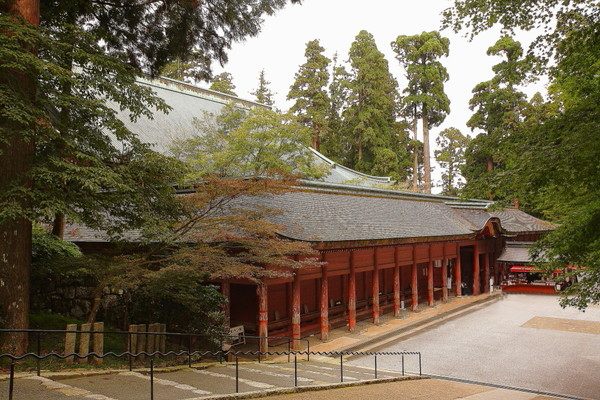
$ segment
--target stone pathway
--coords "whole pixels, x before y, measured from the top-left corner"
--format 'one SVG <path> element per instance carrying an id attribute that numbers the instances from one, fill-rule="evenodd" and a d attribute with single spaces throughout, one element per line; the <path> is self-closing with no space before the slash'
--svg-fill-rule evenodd
<path id="1" fill-rule="evenodd" d="M 423 400 L 427 399 L 444 400 L 462 399 L 467 400 L 550 400 L 556 398 L 502 389 L 497 389 L 488 387 L 434 379 L 426 379 L 366 385 L 335 389 L 324 391 L 297 393 L 284 395 L 270 396 L 267 400 L 344 400 L 349 399 L 372 400 Z"/>
<path id="2" fill-rule="evenodd" d="M 22 376 L 15 380 L 13 400 L 83 400 L 150 400 L 150 378 L 147 371 L 125 371 L 111 374 L 63 377 L 59 374 L 53 379 L 32 375 Z M 203 399 L 211 396 L 235 393 L 235 364 L 218 364 L 205 369 L 189 368 L 165 372 L 154 371 L 154 400 L 180 400 Z M 294 363 L 260 363 L 239 363 L 239 391 L 243 393 L 288 388 L 294 388 Z M 298 363 L 298 386 L 310 386 L 336 384 L 340 382 L 340 371 L 339 366 L 326 361 L 313 360 Z M 367 368 L 344 365 L 344 382 L 356 382 L 374 379 L 374 370 Z M 0 380 L 0 400 L 8 399 L 8 380 Z M 379 371 L 378 378 L 392 378 L 401 376 L 400 372 Z"/>
<path id="3" fill-rule="evenodd" d="M 410 327 L 432 318 L 441 317 L 462 308 L 479 303 L 491 296 L 500 296 L 501 292 L 495 292 L 491 294 L 482 294 L 477 296 L 451 297 L 447 303 L 438 302 L 432 307 L 421 304 L 418 312 L 411 312 L 406 309 L 403 313 L 403 318 L 395 318 L 390 314 L 381 315 L 379 325 L 372 324 L 371 320 L 358 321 L 355 331 L 352 333 L 348 332 L 347 327 L 343 327 L 331 330 L 329 336 L 329 340 L 324 342 L 320 340 L 318 335 L 308 337 L 311 351 L 338 351 L 361 346 L 361 345 L 385 335 Z M 302 350 L 306 349 L 305 340 L 300 343 Z M 285 350 L 283 347 L 273 350 Z"/>

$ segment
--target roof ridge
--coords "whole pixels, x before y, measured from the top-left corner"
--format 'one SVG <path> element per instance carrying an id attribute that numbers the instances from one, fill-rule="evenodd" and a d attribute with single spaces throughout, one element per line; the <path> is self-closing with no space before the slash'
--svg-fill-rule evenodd
<path id="1" fill-rule="evenodd" d="M 243 104 L 249 108 L 255 106 L 271 109 L 270 106 L 257 102 L 236 96 L 197 86 L 186 82 L 162 76 L 154 78 L 147 76 L 137 77 L 138 83 L 173 91 L 179 93 L 196 97 L 211 101 L 215 101 L 219 103 L 226 104 L 232 101 Z"/>
<path id="2" fill-rule="evenodd" d="M 319 188 L 340 190 L 348 192 L 380 194 L 386 194 L 390 197 L 405 198 L 411 198 L 417 200 L 429 200 L 434 201 L 448 205 L 445 200 L 457 200 L 460 198 L 456 197 L 435 194 L 421 193 L 400 190 L 396 190 L 383 188 L 367 187 L 355 185 L 317 181 L 304 179 L 299 180 L 301 186 L 315 187 Z M 467 204 L 479 205 L 481 200 L 474 199 L 473 200 L 466 200 Z"/>

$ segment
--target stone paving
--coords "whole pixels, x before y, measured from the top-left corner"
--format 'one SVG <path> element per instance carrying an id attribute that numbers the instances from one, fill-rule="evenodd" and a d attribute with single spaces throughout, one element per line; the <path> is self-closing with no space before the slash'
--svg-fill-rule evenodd
<path id="1" fill-rule="evenodd" d="M 413 312 L 406 310 L 403 311 L 403 318 L 394 318 L 390 313 L 380 316 L 380 325 L 374 325 L 370 319 L 358 321 L 356 327 L 355 332 L 351 333 L 344 327 L 331 330 L 328 341 L 323 342 L 318 335 L 308 337 L 311 351 L 337 351 L 345 349 L 352 346 L 357 346 L 376 337 L 391 333 L 418 323 L 428 319 L 438 317 L 444 314 L 450 313 L 456 310 L 484 300 L 488 298 L 491 294 L 482 294 L 477 296 L 451 297 L 447 303 L 439 301 L 432 308 L 424 304 L 420 304 L 417 312 Z M 306 347 L 304 340 L 299 344 L 304 351 Z M 494 292 L 490 296 L 499 296 L 500 292 Z M 273 350 L 286 350 L 285 346 L 277 348 Z"/>
<path id="2" fill-rule="evenodd" d="M 418 380 L 376 384 L 335 389 L 324 391 L 298 393 L 268 397 L 267 400 L 339 400 L 353 399 L 368 400 L 422 400 L 426 399 L 445 400 L 463 399 L 468 400 L 545 400 L 556 399 L 552 397 L 547 397 L 526 393 L 488 387 L 434 379 Z"/>
<path id="3" fill-rule="evenodd" d="M 384 351 L 419 350 L 423 355 L 423 373 L 447 376 L 576 396 L 593 399 L 600 399 L 600 335 L 593 333 L 597 322 L 600 322 L 600 307 L 591 307 L 585 313 L 574 309 L 561 309 L 555 296 L 517 295 L 511 294 L 499 301 L 415 336 L 380 349 Z M 383 357 L 379 363 L 383 368 L 399 370 L 398 360 Z M 373 360 L 368 358 L 354 360 L 352 364 L 370 366 Z M 568 321 L 573 321 L 574 329 L 567 329 Z"/>
<path id="4" fill-rule="evenodd" d="M 15 380 L 14 393 L 14 400 L 28 400 L 32 399 L 47 400 L 79 400 L 83 399 L 106 400 L 148 400 L 150 396 L 150 378 L 147 371 L 125 371 L 111 374 L 65 377 L 58 376 L 52 379 L 30 375 L 22 376 Z M 163 372 L 156 371 L 154 375 L 154 400 L 181 400 L 199 399 L 219 395 L 235 393 L 235 364 L 217 364 L 208 368 L 186 368 L 178 370 Z M 262 363 L 252 362 L 239 364 L 239 391 L 243 393 L 294 387 L 294 363 Z M 340 383 L 340 366 L 326 361 L 311 360 L 310 362 L 298 362 L 298 386 L 317 386 Z M 360 382 L 374 379 L 374 370 L 367 368 L 344 365 L 344 382 Z M 3 379 L 0 383 L 0 400 L 8 399 L 8 381 Z M 382 371 L 378 372 L 378 378 L 396 378 L 402 375 L 398 372 Z"/>

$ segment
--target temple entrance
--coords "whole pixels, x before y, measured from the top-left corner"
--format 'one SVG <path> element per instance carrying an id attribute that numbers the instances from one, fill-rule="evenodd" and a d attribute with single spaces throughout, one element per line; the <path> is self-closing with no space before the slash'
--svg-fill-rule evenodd
<path id="1" fill-rule="evenodd" d="M 461 266 L 462 295 L 473 295 L 473 264 L 474 248 L 475 247 L 471 246 L 460 247 Z"/>

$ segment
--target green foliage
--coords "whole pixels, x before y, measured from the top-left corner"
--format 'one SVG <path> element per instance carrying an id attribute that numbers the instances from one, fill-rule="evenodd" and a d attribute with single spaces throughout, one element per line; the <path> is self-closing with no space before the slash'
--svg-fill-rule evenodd
<path id="1" fill-rule="evenodd" d="M 33 228 L 33 240 L 32 259 L 34 263 L 43 263 L 56 257 L 65 258 L 71 258 L 80 257 L 82 254 L 78 247 L 74 244 L 60 239 L 53 235 L 48 233 L 43 227 L 36 225 Z"/>
<path id="2" fill-rule="evenodd" d="M 509 183 L 505 176 L 506 171 L 511 169 L 518 155 L 518 149 L 511 145 L 511 139 L 522 131 L 525 111 L 528 106 L 526 95 L 518 89 L 518 85 L 523 85 L 532 69 L 531 60 L 523 55 L 521 44 L 508 36 L 503 36 L 487 50 L 488 55 L 502 56 L 503 60 L 492 68 L 495 74 L 491 80 L 477 84 L 473 90 L 473 96 L 470 101 L 470 108 L 475 112 L 466 124 L 472 129 L 479 129 L 483 131 L 470 145 L 466 153 L 467 162 L 463 170 L 467 183 L 464 191 L 467 196 L 511 202 L 515 195 L 513 185 Z"/>
<path id="3" fill-rule="evenodd" d="M 344 65 L 338 63 L 337 52 L 333 58 L 332 77 L 329 85 L 330 109 L 328 117 L 329 129 L 327 133 L 322 139 L 321 147 L 320 151 L 337 162 L 348 165 L 347 158 L 350 151 L 347 138 L 347 126 L 344 121 L 343 116 L 344 111 L 347 107 L 347 104 L 350 93 L 350 82 L 351 78 Z"/>
<path id="4" fill-rule="evenodd" d="M 295 100 L 294 105 L 290 108 L 290 112 L 297 116 L 300 123 L 310 128 L 312 132 L 311 146 L 319 151 L 322 138 L 327 135 L 328 129 L 328 115 L 330 108 L 330 99 L 327 90 L 327 86 L 329 79 L 329 73 L 328 68 L 331 61 L 323 54 L 324 49 L 320 44 L 318 40 L 311 40 L 306 45 L 305 54 L 306 62 L 301 66 L 295 75 L 295 79 L 287 96 L 287 100 Z"/>
<path id="5" fill-rule="evenodd" d="M 274 103 L 273 98 L 273 94 L 269 87 L 270 82 L 266 80 L 265 76 L 265 72 L 263 68 L 259 75 L 259 84 L 256 90 L 250 94 L 254 95 L 257 102 L 272 107 Z"/>
<path id="6" fill-rule="evenodd" d="M 210 89 L 216 91 L 226 94 L 237 96 L 235 92 L 235 86 L 233 83 L 233 78 L 231 74 L 226 72 L 217 75 L 213 78 L 211 82 Z"/>
<path id="7" fill-rule="evenodd" d="M 468 136 L 463 135 L 457 128 L 445 128 L 439 135 L 436 141 L 440 149 L 435 151 L 435 155 L 437 162 L 446 170 L 442 174 L 442 194 L 454 196 L 458 195 L 460 189 L 462 185 L 460 181 L 460 168 L 465 164 L 464 152 L 470 140 Z"/>
<path id="8" fill-rule="evenodd" d="M 175 164 L 166 161 L 164 157 L 152 152 L 135 137 L 117 117 L 115 108 L 128 112 L 132 121 L 143 115 L 152 118 L 151 107 L 166 112 L 167 106 L 148 89 L 135 84 L 135 70 L 105 53 L 91 33 L 76 26 L 66 25 L 37 29 L 19 23 L 3 15 L 0 19 L 1 32 L 13 31 L 15 35 L 5 36 L 1 42 L 0 83 L 0 101 L 3 106 L 0 142 L 10 146 L 19 136 L 35 142 L 33 162 L 24 179 L 32 185 L 23 185 L 23 179 L 3 188 L 0 198 L 0 222 L 20 217 L 36 220 L 61 212 L 73 219 L 80 220 L 92 227 L 104 227 L 115 233 L 126 227 L 140 226 L 145 216 L 165 207 L 164 201 L 172 198 L 171 181 L 178 174 L 167 170 Z M 35 83 L 37 95 L 32 102 L 20 76 L 10 72 L 18 69 Z M 34 56 L 26 50 L 30 47 L 37 47 L 39 56 Z M 71 63 L 65 64 L 64 59 L 70 60 L 78 68 L 71 69 Z M 109 221 L 107 215 L 116 217 Z"/>
<path id="9" fill-rule="evenodd" d="M 179 58 L 166 64 L 162 67 L 159 73 L 161 76 L 185 82 L 195 83 L 203 79 L 205 72 L 202 65 L 199 65 L 192 61 L 184 61 Z"/>
<path id="10" fill-rule="evenodd" d="M 568 265 L 577 266 L 576 270 L 564 275 L 577 275 L 579 282 L 569 287 L 561 299 L 561 304 L 583 309 L 600 301 L 600 205 L 600 198 L 598 161 L 600 157 L 600 140 L 598 127 L 600 123 L 600 64 L 597 59 L 600 52 L 600 8 L 597 1 L 582 0 L 563 2 L 557 0 L 535 1 L 528 0 L 512 1 L 496 4 L 490 1 L 455 1 L 455 6 L 446 13 L 446 23 L 457 29 L 467 27 L 474 35 L 499 22 L 505 29 L 542 27 L 546 33 L 539 37 L 533 48 L 542 43 L 546 46 L 541 52 L 545 60 L 555 57 L 548 70 L 551 81 L 549 88 L 550 100 L 546 104 L 540 96 L 535 96 L 523 109 L 522 127 L 509 136 L 504 142 L 516 155 L 504 174 L 498 176 L 498 182 L 511 189 L 519 199 L 526 199 L 528 208 L 558 222 L 558 228 L 538 242 L 537 256 L 543 251 L 549 262 L 544 263 L 550 274 L 555 268 L 563 269 Z"/>
<path id="11" fill-rule="evenodd" d="M 311 133 L 309 129 L 299 124 L 292 116 L 260 107 L 253 108 L 247 113 L 230 104 L 218 116 L 208 115 L 196 122 L 199 134 L 195 137 L 176 144 L 172 150 L 191 167 L 191 171 L 187 178 L 194 183 L 207 176 L 214 175 L 222 177 L 288 177 L 296 175 L 307 177 L 321 177 L 325 171 L 314 163 L 314 159 L 308 147 Z"/>
<path id="12" fill-rule="evenodd" d="M 441 36 L 439 32 L 433 31 L 410 36 L 401 35 L 392 43 L 392 47 L 396 54 L 398 60 L 405 70 L 408 81 L 407 87 L 404 91 L 405 95 L 402 103 L 409 113 L 411 108 L 416 107 L 418 116 L 422 116 L 425 109 L 428 115 L 429 126 L 436 126 L 442 123 L 450 109 L 450 102 L 444 91 L 444 83 L 449 79 L 447 70 L 438 59 L 449 54 L 449 39 Z"/>
<path id="13" fill-rule="evenodd" d="M 177 332 L 190 332 L 201 333 L 212 339 L 219 339 L 224 333 L 224 317 L 221 307 L 225 300 L 215 286 L 206 284 L 207 276 L 191 276 L 182 274 L 173 269 L 166 269 L 155 275 L 148 283 L 142 285 L 131 293 L 130 318 L 138 323 L 151 323 L 159 321 L 168 325 L 170 331 Z"/>
<path id="14" fill-rule="evenodd" d="M 388 63 L 383 54 L 378 49 L 372 35 L 363 29 L 356 37 L 350 48 L 349 61 L 351 66 L 347 107 L 343 113 L 344 121 L 348 128 L 347 134 L 349 150 L 348 159 L 352 168 L 371 174 L 381 174 L 390 175 L 399 180 L 403 180 L 406 176 L 409 156 L 406 147 L 408 139 L 403 125 L 396 121 L 398 100 L 397 83 L 394 77 L 390 74 Z"/>
<path id="15" fill-rule="evenodd" d="M 429 129 L 442 123 L 450 110 L 450 102 L 444 91 L 444 84 L 449 78 L 447 71 L 439 59 L 449 54 L 449 39 L 441 36 L 439 32 L 433 31 L 410 36 L 401 35 L 391 44 L 397 58 L 405 71 L 408 82 L 407 87 L 404 91 L 405 95 L 402 104 L 402 114 L 413 122 L 413 130 L 416 130 L 416 120 L 421 117 L 423 125 L 423 131 L 424 191 L 431 192 L 431 175 L 430 158 Z M 418 173 L 413 165 L 413 176 Z"/>
<path id="16" fill-rule="evenodd" d="M 222 65 L 228 61 L 227 51 L 233 43 L 249 36 L 255 36 L 259 33 L 263 15 L 270 15 L 287 4 L 287 0 L 210 0 L 206 1 L 126 0 L 105 1 L 83 0 L 53 0 L 41 2 L 41 23 L 47 27 L 64 26 L 65 22 L 71 22 L 81 27 L 85 25 L 87 31 L 98 40 L 102 41 L 103 50 L 110 55 L 133 66 L 137 69 L 155 75 L 169 62 L 179 59 L 197 66 L 196 76 L 207 81 L 211 76 L 211 65 L 214 59 Z M 299 0 L 291 0 L 291 3 L 299 3 Z"/>

